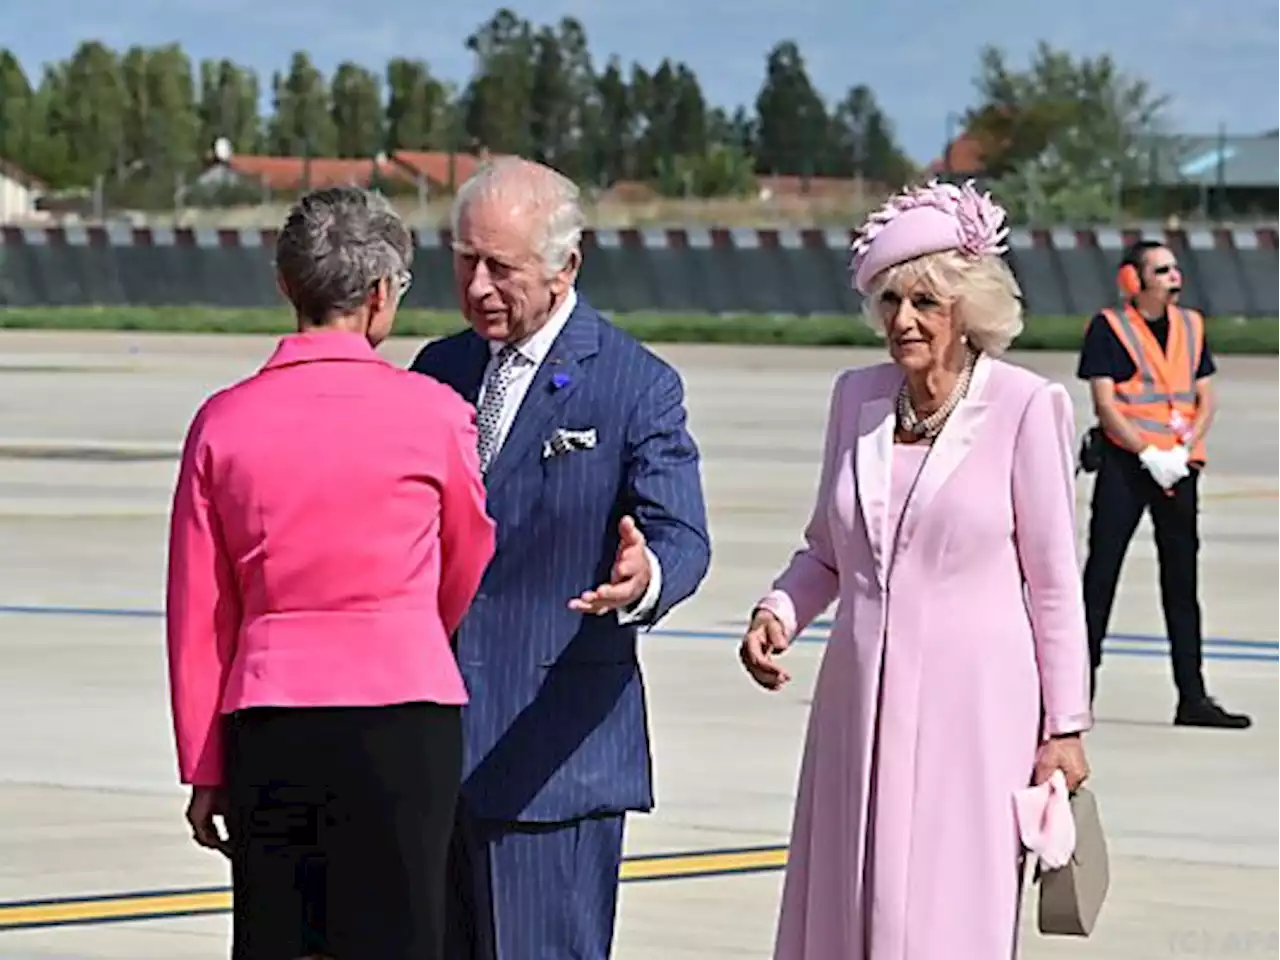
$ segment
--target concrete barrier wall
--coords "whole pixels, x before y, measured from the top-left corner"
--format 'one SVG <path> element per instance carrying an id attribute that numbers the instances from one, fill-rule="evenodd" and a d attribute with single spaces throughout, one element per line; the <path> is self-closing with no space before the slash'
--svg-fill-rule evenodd
<path id="1" fill-rule="evenodd" d="M 609 311 L 675 311 L 800 314 L 847 313 L 857 309 L 859 299 L 846 282 L 849 234 L 841 231 L 709 230 L 589 231 L 584 238 L 585 265 L 579 287 L 596 306 Z M 0 230 L 0 307 L 105 305 L 262 307 L 280 304 L 271 269 L 274 230 L 42 229 Z M 1024 290 L 1030 315 L 1085 315 L 1114 299 L 1114 273 L 1122 247 L 1145 234 L 1119 230 L 1016 231 L 1010 238 L 1009 261 Z M 1269 227 L 1253 230 L 1170 231 L 1149 237 L 1166 242 L 1178 253 L 1187 277 L 1186 301 L 1215 316 L 1280 316 L 1277 229 Z M 448 231 L 415 234 L 414 283 L 405 303 L 409 307 L 454 309 Z"/>

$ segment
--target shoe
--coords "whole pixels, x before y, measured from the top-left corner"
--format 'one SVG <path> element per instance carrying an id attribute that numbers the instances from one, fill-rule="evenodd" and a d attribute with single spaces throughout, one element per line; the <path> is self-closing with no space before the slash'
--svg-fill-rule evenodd
<path id="1" fill-rule="evenodd" d="M 1184 726 L 1231 729 L 1248 729 L 1252 723 L 1251 717 L 1244 714 L 1234 714 L 1225 710 L 1211 697 L 1205 696 L 1197 700 L 1179 702 L 1173 722 L 1175 726 Z"/>

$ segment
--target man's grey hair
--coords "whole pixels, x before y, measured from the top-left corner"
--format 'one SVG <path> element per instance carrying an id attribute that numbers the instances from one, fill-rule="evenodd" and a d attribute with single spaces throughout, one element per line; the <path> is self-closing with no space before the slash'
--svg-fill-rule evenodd
<path id="1" fill-rule="evenodd" d="M 452 231 L 457 236 L 461 216 L 469 204 L 479 199 L 503 200 L 513 208 L 527 212 L 532 221 L 535 253 L 542 262 L 548 277 L 553 276 L 567 264 L 572 253 L 579 248 L 586 220 L 580 204 L 580 189 L 571 179 L 548 167 L 517 157 L 503 156 L 486 163 L 458 189 L 452 208 Z"/>
<path id="2" fill-rule="evenodd" d="M 292 208 L 279 235 L 275 255 L 276 268 L 287 295 L 300 316 L 318 325 L 356 310 L 380 280 L 396 278 L 407 271 L 413 252 L 412 234 L 382 195 L 359 187 L 343 186 L 315 190 L 302 197 Z"/>

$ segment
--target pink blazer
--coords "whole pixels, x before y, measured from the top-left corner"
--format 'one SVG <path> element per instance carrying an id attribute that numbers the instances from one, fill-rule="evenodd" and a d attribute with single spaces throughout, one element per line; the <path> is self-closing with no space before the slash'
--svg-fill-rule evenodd
<path id="1" fill-rule="evenodd" d="M 221 714 L 253 706 L 380 705 L 420 700 L 462 705 L 467 695 L 450 647 L 450 637 L 472 601 L 494 549 L 494 525 L 488 515 L 476 451 L 475 410 L 438 381 L 389 365 L 359 335 L 326 331 L 285 336 L 260 372 L 212 396 L 197 413 L 186 437 L 172 510 L 167 591 L 167 645 L 179 771 L 183 784 L 216 785 L 222 782 Z"/>

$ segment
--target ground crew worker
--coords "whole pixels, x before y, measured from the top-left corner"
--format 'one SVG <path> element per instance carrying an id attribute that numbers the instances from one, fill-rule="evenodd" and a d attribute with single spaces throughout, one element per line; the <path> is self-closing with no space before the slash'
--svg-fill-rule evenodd
<path id="1" fill-rule="evenodd" d="M 1076 376 L 1089 382 L 1098 425 L 1090 443 L 1097 475 L 1093 494 L 1083 586 L 1094 688 L 1124 556 L 1144 510 L 1150 509 L 1158 558 L 1160 590 L 1178 699 L 1174 720 L 1176 725 L 1243 729 L 1251 725 L 1249 716 L 1227 712 L 1206 693 L 1202 670 L 1202 630 L 1198 588 L 1198 482 L 1205 461 L 1204 440 L 1215 412 L 1210 378 L 1216 370 L 1205 336 L 1202 315 L 1177 305 L 1183 281 L 1174 253 L 1163 244 L 1142 240 L 1125 251 L 1117 279 L 1125 303 L 1121 309 L 1107 308 L 1093 317 L 1086 331 Z"/>

